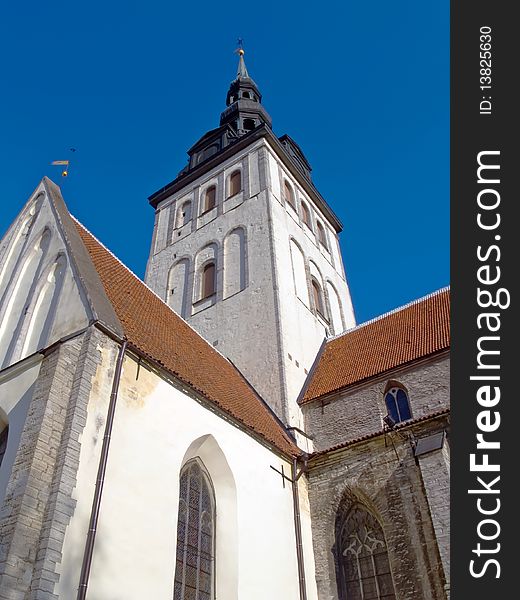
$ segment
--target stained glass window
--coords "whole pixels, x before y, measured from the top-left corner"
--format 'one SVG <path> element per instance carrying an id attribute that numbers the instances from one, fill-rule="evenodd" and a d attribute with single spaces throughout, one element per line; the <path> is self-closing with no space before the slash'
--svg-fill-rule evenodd
<path id="1" fill-rule="evenodd" d="M 407 393 L 401 388 L 395 387 L 388 390 L 385 396 L 385 400 L 388 412 L 388 413 L 395 423 L 411 419 L 411 413 Z"/>
<path id="2" fill-rule="evenodd" d="M 360 505 L 356 505 L 351 509 L 343 520 L 337 532 L 338 582 L 340 600 L 395 600 L 395 594 L 384 535 L 381 526 L 375 517 Z"/>
<path id="3" fill-rule="evenodd" d="M 177 537 L 176 563 L 173 600 L 214 600 L 214 580 L 215 508 L 214 495 L 209 477 L 197 459 L 188 462 L 182 471 L 180 481 L 180 492 Z"/>

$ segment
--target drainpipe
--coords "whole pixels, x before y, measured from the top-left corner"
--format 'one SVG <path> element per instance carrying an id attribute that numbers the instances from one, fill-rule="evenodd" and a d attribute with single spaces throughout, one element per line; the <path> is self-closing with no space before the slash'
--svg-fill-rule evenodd
<path id="1" fill-rule="evenodd" d="M 294 457 L 292 464 L 292 477 L 291 477 L 293 497 L 295 534 L 297 558 L 299 582 L 300 600 L 307 600 L 305 574 L 302 537 L 299 500 L 298 481 L 303 472 L 303 469 L 298 476 L 297 474 L 298 466 L 298 459 Z"/>
<path id="2" fill-rule="evenodd" d="M 119 350 L 111 392 L 100 458 L 88 531 L 83 558 L 79 585 L 78 589 L 77 600 L 85 600 L 87 591 L 92 560 L 103 489 L 112 429 L 114 419 L 116 404 L 124 356 L 128 342 L 124 340 Z"/>

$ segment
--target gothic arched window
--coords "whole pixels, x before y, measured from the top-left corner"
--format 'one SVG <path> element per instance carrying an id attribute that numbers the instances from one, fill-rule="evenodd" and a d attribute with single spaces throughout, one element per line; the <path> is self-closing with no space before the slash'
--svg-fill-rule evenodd
<path id="1" fill-rule="evenodd" d="M 318 242 L 325 248 L 328 249 L 327 239 L 325 230 L 323 225 L 318 220 L 317 225 Z"/>
<path id="2" fill-rule="evenodd" d="M 202 270 L 201 285 L 201 294 L 200 298 L 203 299 L 207 298 L 211 296 L 215 293 L 216 289 L 216 270 L 214 262 L 209 262 L 204 266 Z"/>
<path id="3" fill-rule="evenodd" d="M 0 420 L 0 427 L 4 426 L 3 427 L 0 432 L 0 467 L 1 465 L 7 448 L 8 436 L 8 429 L 9 429 L 8 425 L 3 426 L 3 425 Z"/>
<path id="4" fill-rule="evenodd" d="M 203 213 L 207 212 L 213 209 L 216 205 L 216 188 L 214 185 L 209 187 L 206 191 L 204 196 Z"/>
<path id="5" fill-rule="evenodd" d="M 181 471 L 177 533 L 176 562 L 173 600 L 213 600 L 215 596 L 215 558 L 214 554 L 215 542 L 215 500 L 211 481 L 200 460 L 194 459 L 188 462 Z"/>
<path id="6" fill-rule="evenodd" d="M 395 386 L 388 389 L 385 395 L 385 401 L 389 415 L 395 423 L 411 419 L 411 414 L 409 402 L 406 391 L 403 388 Z"/>
<path id="7" fill-rule="evenodd" d="M 292 187 L 288 181 L 284 179 L 284 197 L 286 202 L 290 204 L 292 208 L 296 210 L 296 207 L 294 191 Z"/>
<path id="8" fill-rule="evenodd" d="M 229 178 L 229 190 L 228 197 L 231 197 L 239 193 L 242 189 L 241 172 L 238 170 L 232 173 Z"/>
<path id="9" fill-rule="evenodd" d="M 360 505 L 354 505 L 340 522 L 336 532 L 336 551 L 338 570 L 338 591 L 340 600 L 395 600 L 395 594 L 384 534 L 381 526 L 375 517 Z"/>
<path id="10" fill-rule="evenodd" d="M 301 203 L 302 215 L 302 220 L 305 225 L 311 229 L 312 229 L 310 211 L 307 205 L 307 204 L 302 201 Z"/>
<path id="11" fill-rule="evenodd" d="M 312 278 L 311 283 L 313 295 L 314 305 L 316 312 L 325 318 L 325 308 L 323 295 L 323 291 L 320 284 L 315 280 L 317 279 Z"/>

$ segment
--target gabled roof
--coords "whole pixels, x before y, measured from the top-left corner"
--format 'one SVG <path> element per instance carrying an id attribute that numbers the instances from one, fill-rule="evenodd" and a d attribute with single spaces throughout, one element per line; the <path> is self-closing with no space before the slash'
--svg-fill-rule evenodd
<path id="1" fill-rule="evenodd" d="M 401 308 L 354 328 L 341 335 L 326 342 L 300 402 L 302 404 L 338 391 L 349 386 L 449 348 L 450 344 L 450 300 L 449 289 L 445 288 Z"/>
<path id="2" fill-rule="evenodd" d="M 284 453 L 293 456 L 301 453 L 280 423 L 235 367 L 196 332 L 109 251 L 87 230 L 75 220 L 76 229 L 100 279 L 106 295 L 117 316 L 130 347 L 187 385 L 261 437 Z"/>

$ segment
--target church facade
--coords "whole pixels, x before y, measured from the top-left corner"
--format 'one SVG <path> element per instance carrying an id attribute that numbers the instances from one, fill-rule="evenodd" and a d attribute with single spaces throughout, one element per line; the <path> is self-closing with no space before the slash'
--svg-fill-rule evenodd
<path id="1" fill-rule="evenodd" d="M 241 51 L 237 75 L 230 87 L 218 128 L 207 133 L 188 150 L 189 162 L 176 178 L 149 198 L 156 217 L 145 281 L 141 281 L 69 213 L 58 186 L 44 177 L 2 240 L 0 254 L 0 600 L 49 599 L 300 600 L 449 599 L 449 290 L 444 289 L 364 324 L 356 324 L 338 240 L 342 224 L 312 183 L 310 166 L 298 144 L 287 135 L 276 137 L 256 83 L 249 77 Z"/>

